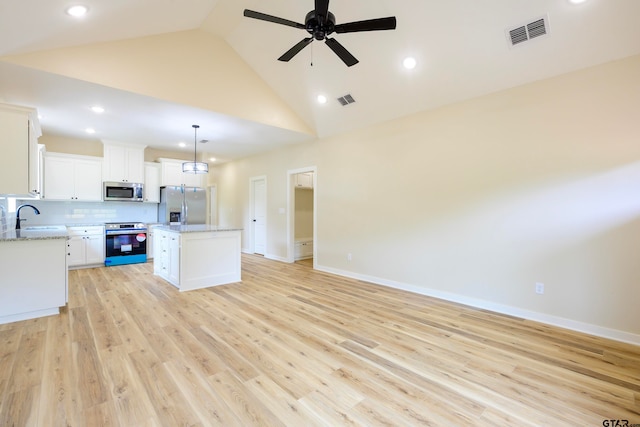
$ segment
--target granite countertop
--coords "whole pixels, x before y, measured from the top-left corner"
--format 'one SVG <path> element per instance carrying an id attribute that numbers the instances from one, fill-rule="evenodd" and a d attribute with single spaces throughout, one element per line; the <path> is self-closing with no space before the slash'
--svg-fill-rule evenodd
<path id="1" fill-rule="evenodd" d="M 165 225 L 157 226 L 155 230 L 163 230 L 167 231 L 183 233 L 204 232 L 220 232 L 237 231 L 241 231 L 243 228 L 229 227 L 219 226 L 215 226 L 204 224 L 196 224 L 192 225 Z"/>
<path id="2" fill-rule="evenodd" d="M 25 227 L 20 230 L 10 229 L 4 230 L 0 230 L 0 242 L 5 241 L 32 240 L 66 239 L 69 235 L 65 226 L 53 226 L 39 226 Z"/>

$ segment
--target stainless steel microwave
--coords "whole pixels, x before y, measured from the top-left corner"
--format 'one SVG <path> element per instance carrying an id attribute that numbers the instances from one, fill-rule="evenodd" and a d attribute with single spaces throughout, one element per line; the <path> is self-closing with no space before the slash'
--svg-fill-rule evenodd
<path id="1" fill-rule="evenodd" d="M 113 182 L 104 182 L 104 188 L 103 197 L 104 201 L 126 201 L 143 202 L 143 183 Z"/>

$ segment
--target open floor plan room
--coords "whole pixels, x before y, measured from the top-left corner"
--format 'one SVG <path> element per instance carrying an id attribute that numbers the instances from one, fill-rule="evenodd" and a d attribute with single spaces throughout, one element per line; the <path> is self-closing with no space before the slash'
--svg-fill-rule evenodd
<path id="1" fill-rule="evenodd" d="M 153 274 L 151 263 L 69 271 L 69 304 L 60 315 L 0 325 L 0 426 L 176 426 L 180 425 L 267 426 L 356 425 L 360 426 L 471 425 L 502 426 L 603 425 L 604 420 L 628 420 L 629 424 L 640 423 L 640 347 L 634 346 L 316 271 L 303 264 L 286 264 L 247 254 L 242 256 L 242 282 L 182 293 Z"/>

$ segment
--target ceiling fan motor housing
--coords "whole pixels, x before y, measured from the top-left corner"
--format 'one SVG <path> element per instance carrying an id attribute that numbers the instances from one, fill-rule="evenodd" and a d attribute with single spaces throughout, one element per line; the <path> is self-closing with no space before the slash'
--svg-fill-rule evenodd
<path id="1" fill-rule="evenodd" d="M 321 23 L 314 9 L 306 15 L 305 20 L 305 27 L 306 31 L 310 34 L 317 40 L 323 40 L 329 35 L 334 32 L 335 28 L 335 17 L 332 12 L 328 12 L 328 18 L 323 20 L 324 22 Z"/>

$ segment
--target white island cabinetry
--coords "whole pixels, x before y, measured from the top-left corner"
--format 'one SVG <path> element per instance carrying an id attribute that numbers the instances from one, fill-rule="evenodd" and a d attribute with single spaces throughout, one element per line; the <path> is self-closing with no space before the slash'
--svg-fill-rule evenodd
<path id="1" fill-rule="evenodd" d="M 0 281 L 0 324 L 57 314 L 60 307 L 66 306 L 67 300 L 66 230 L 57 236 L 50 232 L 40 237 L 35 233 L 24 231 L 20 234 L 12 230 L 0 234 L 0 269 L 2 273 Z"/>
<path id="2" fill-rule="evenodd" d="M 182 226 L 161 226 L 155 228 L 154 241 L 154 273 L 163 278 L 182 291 L 204 288 L 224 284 L 237 282 L 241 281 L 241 230 L 215 227 L 206 225 L 186 225 Z"/>

